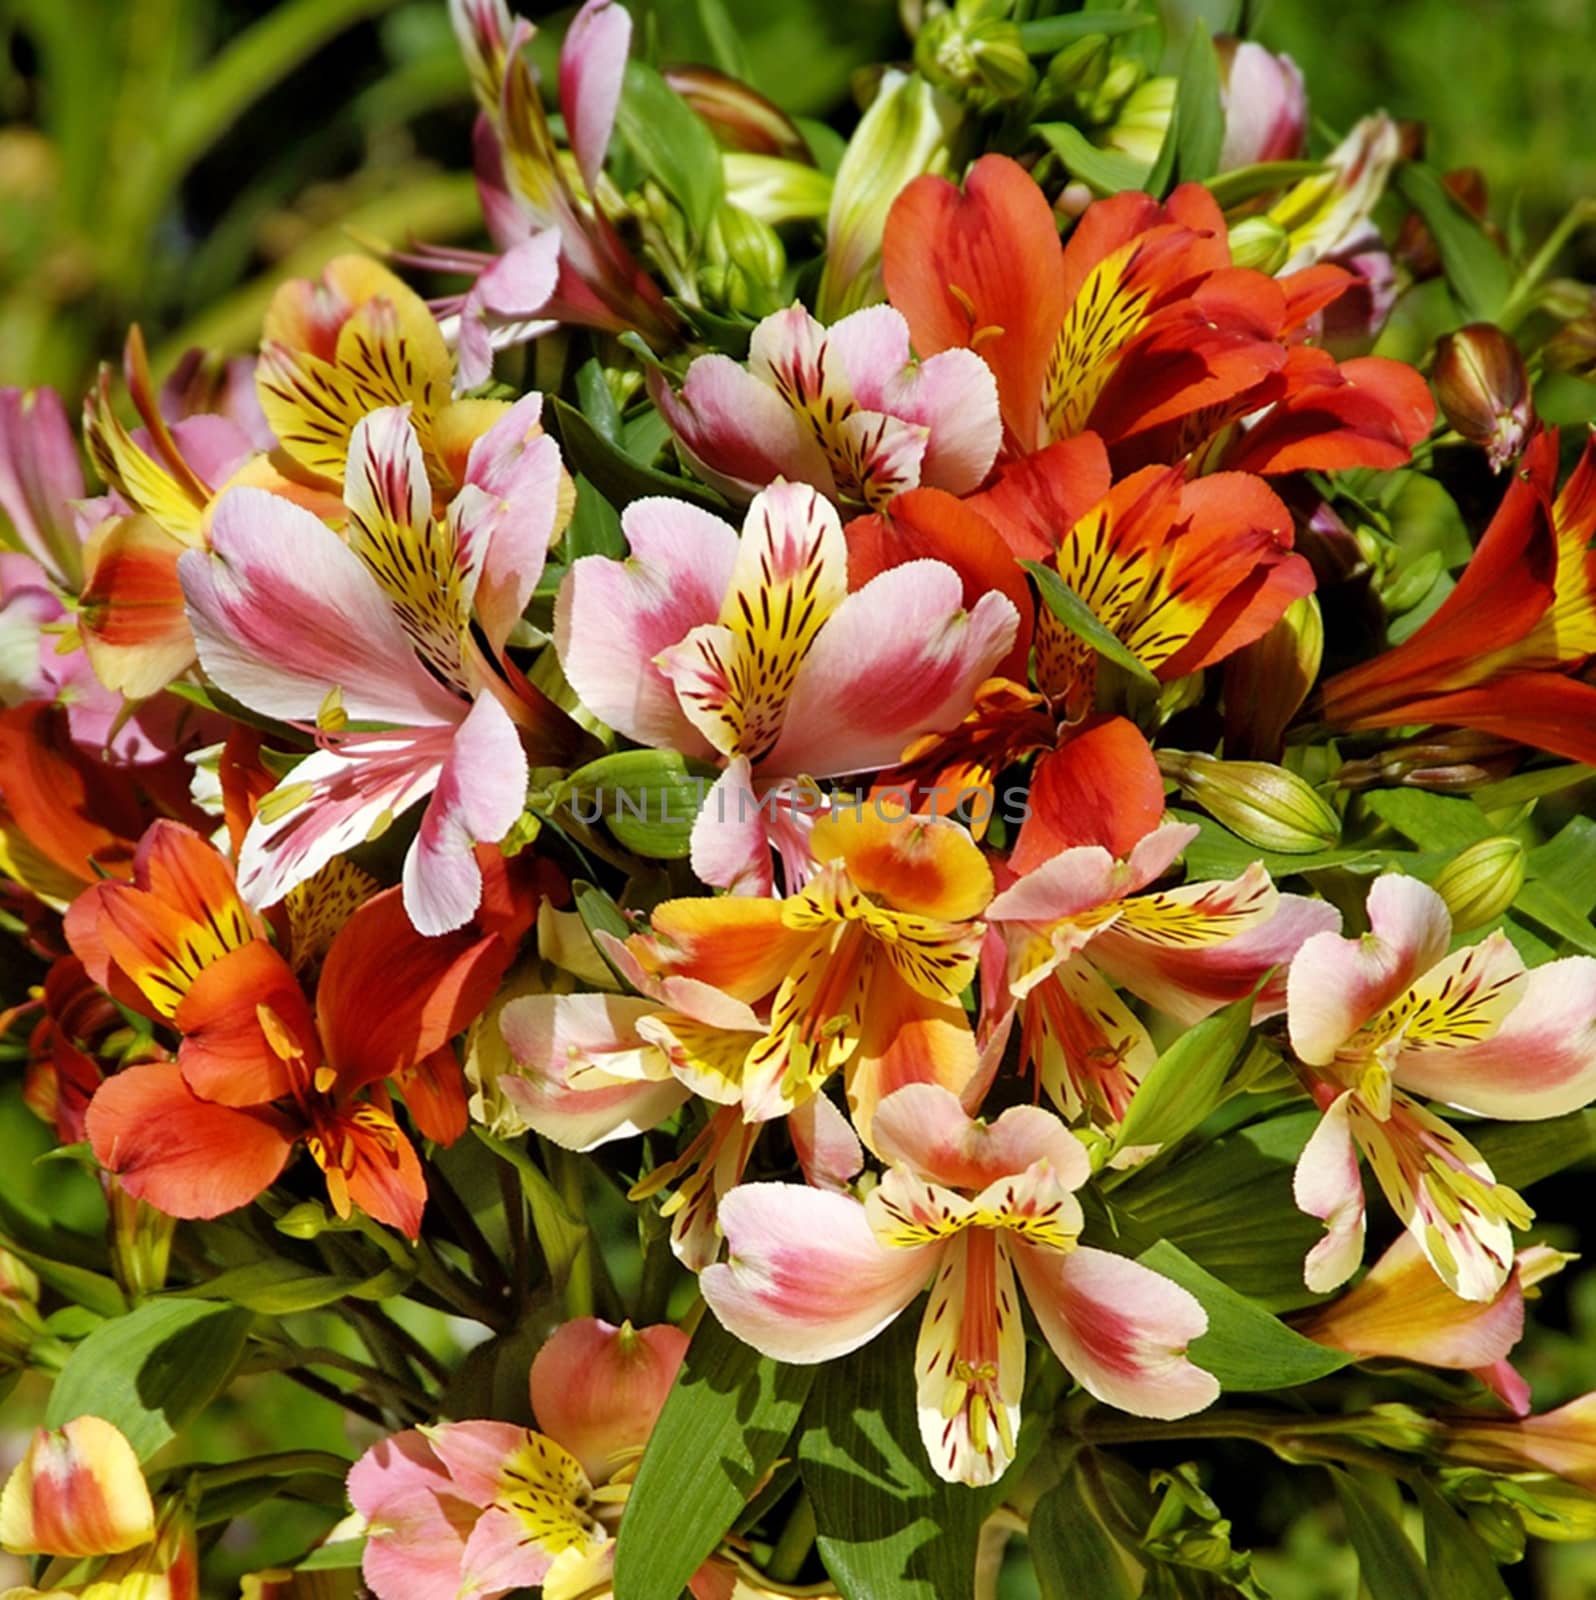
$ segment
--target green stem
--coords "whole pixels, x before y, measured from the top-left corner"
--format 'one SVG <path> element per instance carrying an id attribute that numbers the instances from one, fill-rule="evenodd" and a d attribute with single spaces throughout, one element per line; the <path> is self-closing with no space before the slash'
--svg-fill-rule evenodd
<path id="1" fill-rule="evenodd" d="M 329 1451 L 300 1450 L 269 1453 L 239 1461 L 211 1466 L 182 1465 L 168 1469 L 171 1474 L 179 1473 L 197 1483 L 200 1489 L 207 1491 L 265 1476 L 286 1476 L 304 1473 L 311 1473 L 343 1479 L 349 1471 L 350 1461 Z"/>
<path id="2" fill-rule="evenodd" d="M 373 1337 L 383 1338 L 395 1349 L 401 1351 L 416 1366 L 441 1385 L 448 1384 L 452 1375 L 447 1366 L 404 1326 L 374 1304 L 351 1299 L 344 1303 L 343 1312 L 357 1323 L 370 1328 Z"/>
<path id="3" fill-rule="evenodd" d="M 311 1393 L 370 1422 L 385 1434 L 392 1431 L 390 1419 L 377 1407 L 360 1396 L 341 1389 L 336 1385 L 304 1369 L 290 1367 L 281 1369 L 282 1375 Z"/>
<path id="4" fill-rule="evenodd" d="M 573 1319 L 593 1316 L 596 1306 L 594 1259 L 595 1243 L 590 1227 L 571 1260 L 565 1291 L 567 1317 Z M 582 1158 L 559 1147 L 546 1145 L 553 1167 L 552 1175 L 561 1198 L 573 1217 L 586 1221 Z"/>
<path id="5" fill-rule="evenodd" d="M 502 1159 L 495 1159 L 495 1165 L 506 1221 L 510 1250 L 509 1285 L 518 1314 L 524 1308 L 531 1277 L 531 1268 L 527 1227 L 526 1200 L 519 1176 L 513 1167 Z"/>
<path id="6" fill-rule="evenodd" d="M 1596 219 L 1596 205 L 1588 198 L 1575 202 L 1544 242 L 1520 275 L 1500 313 L 1499 325 L 1510 332 L 1528 310 L 1533 292 L 1554 264 L 1559 254 L 1579 228 Z"/>
<path id="7" fill-rule="evenodd" d="M 427 1159 L 423 1164 L 430 1198 L 436 1202 L 460 1245 L 470 1257 L 478 1279 L 489 1294 L 507 1300 L 511 1298 L 511 1287 L 503 1265 L 463 1201 L 436 1163 Z"/>
<path id="8" fill-rule="evenodd" d="M 325 1347 L 284 1344 L 274 1351 L 274 1364 L 278 1369 L 324 1367 L 348 1374 L 377 1394 L 385 1396 L 404 1408 L 425 1415 L 432 1409 L 430 1398 L 414 1384 L 370 1364 Z"/>
<path id="9" fill-rule="evenodd" d="M 815 1541 L 817 1526 L 813 1504 L 807 1493 L 800 1492 L 797 1502 L 782 1528 L 766 1568 L 768 1576 L 780 1582 L 791 1582 L 797 1578 Z"/>

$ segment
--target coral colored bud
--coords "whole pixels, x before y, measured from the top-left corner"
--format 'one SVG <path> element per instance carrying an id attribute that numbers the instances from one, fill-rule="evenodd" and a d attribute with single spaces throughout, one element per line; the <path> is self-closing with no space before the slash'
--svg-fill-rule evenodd
<path id="1" fill-rule="evenodd" d="M 1525 852 L 1518 840 L 1496 835 L 1476 842 L 1441 869 L 1432 881 L 1432 887 L 1442 896 L 1452 917 L 1454 931 L 1463 932 L 1486 925 L 1510 908 L 1525 880 Z"/>
<path id="2" fill-rule="evenodd" d="M 665 68 L 662 75 L 671 88 L 682 97 L 725 149 L 762 155 L 813 165 L 813 157 L 801 132 L 786 114 L 765 97 L 741 81 L 705 66 Z"/>
<path id="3" fill-rule="evenodd" d="M 887 215 L 899 193 L 914 177 L 946 167 L 951 139 L 963 113 L 921 76 L 890 69 L 882 77 L 876 97 L 851 136 L 835 177 L 827 230 L 827 256 L 816 308 L 817 318 L 826 323 L 883 298 L 880 277 L 881 244 Z"/>
<path id="4" fill-rule="evenodd" d="M 1302 153 L 1306 131 L 1307 99 L 1302 74 L 1290 56 L 1272 53 L 1258 44 L 1223 35 L 1214 41 L 1220 67 L 1225 123 L 1218 170 L 1222 172 L 1261 163 L 1294 159 Z"/>
<path id="5" fill-rule="evenodd" d="M 134 1450 L 118 1429 L 99 1417 L 83 1415 L 58 1430 L 36 1430 L 27 1451 L 0 1494 L 0 1546 L 13 1553 L 81 1557 L 122 1553 L 152 1540 L 155 1532 L 154 1507 Z"/>
<path id="6" fill-rule="evenodd" d="M 1183 793 L 1203 806 L 1214 819 L 1251 844 L 1266 850 L 1298 854 L 1310 853 L 1334 846 L 1340 837 L 1341 819 L 1327 801 L 1301 777 L 1279 766 L 1257 761 L 1225 761 L 1202 753 L 1157 751 L 1159 770 L 1179 785 Z"/>
<path id="7" fill-rule="evenodd" d="M 686 1352 L 688 1336 L 668 1323 L 635 1330 L 629 1322 L 617 1327 L 596 1318 L 581 1318 L 561 1326 L 537 1353 L 530 1372 L 531 1403 L 540 1429 L 576 1456 L 595 1483 L 608 1481 L 628 1456 L 642 1451 Z"/>
<path id="8" fill-rule="evenodd" d="M 1272 275 L 1283 265 L 1290 253 L 1290 239 L 1286 230 L 1266 216 L 1259 215 L 1244 219 L 1229 229 L 1229 239 L 1232 261 L 1235 266 L 1254 270 Z"/>
<path id="9" fill-rule="evenodd" d="M 1344 764 L 1336 776 L 1340 787 L 1356 789 L 1374 785 L 1399 784 L 1448 793 L 1465 793 L 1508 776 L 1522 760 L 1522 747 L 1499 737 L 1461 729 L 1391 748 L 1374 757 Z"/>
<path id="10" fill-rule="evenodd" d="M 1493 323 L 1473 323 L 1438 341 L 1433 377 L 1437 396 L 1449 423 L 1465 440 L 1485 448 L 1492 470 L 1499 471 L 1519 455 L 1527 441 L 1535 417 L 1525 362 L 1513 340 Z"/>

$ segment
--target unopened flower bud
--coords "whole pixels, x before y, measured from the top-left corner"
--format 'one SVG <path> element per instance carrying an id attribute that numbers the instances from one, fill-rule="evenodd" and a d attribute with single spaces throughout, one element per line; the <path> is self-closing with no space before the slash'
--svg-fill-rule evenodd
<path id="1" fill-rule="evenodd" d="M 1588 380 L 1596 376 L 1596 316 L 1581 316 L 1568 323 L 1542 345 L 1542 355 L 1548 369 L 1569 374 Z"/>
<path id="2" fill-rule="evenodd" d="M 0 1546 L 13 1553 L 77 1557 L 116 1554 L 150 1542 L 155 1532 L 154 1508 L 138 1459 L 130 1443 L 112 1423 L 88 1414 L 68 1422 L 59 1430 L 36 1429 L 25 1455 L 7 1481 L 0 1497 Z"/>
<path id="3" fill-rule="evenodd" d="M 138 1299 L 161 1290 L 165 1284 L 176 1219 L 129 1194 L 113 1177 L 105 1178 L 111 1263 L 118 1283 L 131 1298 Z"/>
<path id="4" fill-rule="evenodd" d="M 1525 881 L 1525 851 L 1517 840 L 1497 835 L 1475 842 L 1442 869 L 1432 881 L 1432 887 L 1442 896 L 1451 914 L 1455 931 L 1462 932 L 1483 926 L 1507 911 Z"/>
<path id="5" fill-rule="evenodd" d="M 1473 323 L 1439 340 L 1433 374 L 1438 399 L 1449 423 L 1465 440 L 1485 448 L 1492 469 L 1497 472 L 1518 456 L 1527 441 L 1535 417 L 1526 365 L 1514 341 L 1493 323 Z"/>
<path id="6" fill-rule="evenodd" d="M 26 1262 L 0 1247 L 0 1373 L 24 1364 L 35 1341 L 45 1330 L 37 1304 L 40 1291 L 40 1280 Z"/>
<path id="7" fill-rule="evenodd" d="M 1219 63 L 1225 122 L 1218 170 L 1223 172 L 1255 164 L 1293 159 L 1301 153 L 1306 133 L 1307 101 L 1302 74 L 1290 56 L 1272 53 L 1260 45 L 1223 35 L 1214 41 Z"/>
<path id="8" fill-rule="evenodd" d="M 1522 760 L 1523 747 L 1503 738 L 1462 728 L 1390 748 L 1367 760 L 1344 763 L 1335 780 L 1344 788 L 1358 789 L 1377 785 L 1398 784 L 1446 793 L 1464 793 L 1507 777 Z"/>
<path id="9" fill-rule="evenodd" d="M 778 225 L 796 221 L 812 221 L 826 216 L 833 194 L 833 178 L 815 167 L 777 157 L 732 152 L 722 159 L 727 200 L 767 224 Z"/>
<path id="10" fill-rule="evenodd" d="M 1267 216 L 1257 215 L 1243 220 L 1230 228 L 1229 239 L 1232 261 L 1235 266 L 1273 275 L 1286 260 L 1290 252 L 1290 240 L 1286 230 Z"/>
<path id="11" fill-rule="evenodd" d="M 1162 774 L 1176 782 L 1184 794 L 1204 807 L 1215 820 L 1258 849 L 1304 855 L 1331 847 L 1339 841 L 1341 825 L 1337 813 L 1321 795 L 1301 777 L 1281 767 L 1257 761 L 1226 761 L 1201 753 L 1159 751 L 1157 760 Z"/>
<path id="12" fill-rule="evenodd" d="M 744 82 L 705 66 L 666 67 L 662 74 L 671 88 L 682 97 L 723 147 L 735 151 L 775 157 L 812 165 L 813 159 L 803 135 L 789 117 L 774 104 Z"/>
<path id="13" fill-rule="evenodd" d="M 880 267 L 882 240 L 887 214 L 901 190 L 918 175 L 941 170 L 947 162 L 950 139 L 962 115 L 957 105 L 942 95 L 921 75 L 889 69 L 883 76 L 875 98 L 852 135 L 835 177 L 827 230 L 827 256 L 818 297 L 816 316 L 827 323 L 882 298 Z"/>
<path id="14" fill-rule="evenodd" d="M 1324 629 L 1317 597 L 1309 595 L 1298 598 L 1266 633 L 1231 656 L 1224 665 L 1225 750 L 1238 757 L 1274 760 L 1280 755 L 1285 730 L 1306 699 L 1318 675 L 1323 656 Z"/>
<path id="15" fill-rule="evenodd" d="M 760 318 L 780 308 L 779 288 L 787 265 L 783 244 L 773 228 L 739 206 L 726 201 L 719 208 L 708 237 L 709 260 L 703 277 L 710 303 Z"/>
<path id="16" fill-rule="evenodd" d="M 531 1366 L 530 1387 L 533 1410 L 540 1429 L 576 1456 L 595 1483 L 606 1482 L 626 1459 L 643 1449 L 687 1351 L 688 1337 L 668 1323 L 637 1329 L 627 1322 L 618 1327 L 591 1316 L 563 1324 L 540 1348 Z"/>
<path id="17" fill-rule="evenodd" d="M 983 107 L 1016 99 L 1031 88 L 1035 75 L 1016 24 L 1006 18 L 976 15 L 977 8 L 960 7 L 930 19 L 916 38 L 915 63 L 920 72 L 935 86 L 957 96 L 966 97 Z"/>
<path id="18" fill-rule="evenodd" d="M 1172 77 L 1152 77 L 1140 82 L 1126 95 L 1112 124 L 1103 136 L 1103 143 L 1150 167 L 1156 161 L 1167 134 L 1175 110 L 1176 80 Z M 1116 72 L 1111 71 L 1104 87 L 1105 95 L 1112 93 Z"/>

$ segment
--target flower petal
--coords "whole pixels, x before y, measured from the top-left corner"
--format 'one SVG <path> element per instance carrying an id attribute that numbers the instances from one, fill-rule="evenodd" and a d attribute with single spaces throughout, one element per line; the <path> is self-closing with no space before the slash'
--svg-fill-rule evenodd
<path id="1" fill-rule="evenodd" d="M 1207 1407 L 1220 1395 L 1219 1381 L 1186 1358 L 1187 1344 L 1208 1330 L 1208 1317 L 1193 1295 L 1156 1272 L 1126 1257 L 1091 1248 L 1078 1248 L 1066 1255 L 1018 1243 L 1012 1246 L 1021 1282 L 1043 1335 L 1068 1372 L 1095 1398 L 1137 1416 L 1179 1418 Z"/>
<path id="2" fill-rule="evenodd" d="M 462 1494 L 418 1430 L 406 1430 L 372 1445 L 351 1468 L 346 1482 L 350 1500 L 366 1521 L 368 1532 L 362 1559 L 362 1576 L 379 1600 L 452 1600 L 460 1583 L 460 1564 L 469 1533 L 481 1513 L 479 1507 Z"/>
<path id="3" fill-rule="evenodd" d="M 631 18 L 625 7 L 612 0 L 587 0 L 570 24 L 562 44 L 559 68 L 559 99 L 571 146 L 589 194 L 594 196 L 619 104 L 631 36 Z"/>
<path id="4" fill-rule="evenodd" d="M 1328 1231 L 1326 1237 L 1313 1246 L 1304 1264 L 1304 1280 L 1308 1288 L 1321 1293 L 1332 1291 L 1353 1275 L 1362 1259 L 1366 1224 L 1364 1194 L 1357 1147 L 1351 1132 L 1352 1096 L 1350 1090 L 1333 1101 L 1299 1155 L 1293 1179 L 1293 1194 L 1299 1210 L 1323 1220 Z"/>

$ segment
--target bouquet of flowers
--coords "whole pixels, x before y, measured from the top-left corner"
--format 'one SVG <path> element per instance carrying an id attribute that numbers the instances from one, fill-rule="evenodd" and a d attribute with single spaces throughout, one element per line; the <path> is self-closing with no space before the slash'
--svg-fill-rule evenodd
<path id="1" fill-rule="evenodd" d="M 450 0 L 473 91 L 484 249 L 395 241 L 276 287 L 251 358 L 201 354 L 156 375 L 137 328 L 83 403 L 82 449 L 55 392 L 0 393 L 1 834 L 10 1057 L 72 1203 L 42 1208 L 0 1178 L 0 1370 L 48 1397 L 0 1502 L 0 1546 L 33 1562 L 20 1596 L 161 1600 L 237 1591 L 227 1553 L 251 1526 L 276 1530 L 250 1600 L 830 1596 L 852 1600 L 1269 1595 L 1283 1543 L 1313 1529 L 1336 1594 L 1492 1600 L 1531 1539 L 1596 1538 L 1596 1395 L 1541 1410 L 1512 1356 L 1570 1230 L 1533 1212 L 1534 1187 L 1596 1150 L 1596 825 L 1596 455 L 1537 394 L 1596 370 L 1591 291 L 1549 273 L 1584 211 L 1535 248 L 1497 231 L 1474 184 L 1424 164 L 1419 133 L 1376 111 L 1338 138 L 1310 136 L 1302 75 L 1289 59 L 1136 1 L 1078 11 L 1000 0 L 905 5 L 901 61 L 865 76 L 851 132 L 792 117 L 739 80 L 724 29 L 714 68 L 657 59 L 619 0 L 586 0 L 553 52 L 500 0 Z M 273 1421 L 308 1390 L 315 1428 Z"/>

